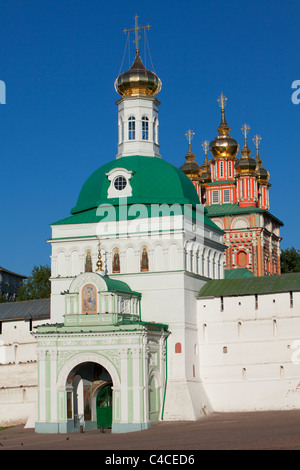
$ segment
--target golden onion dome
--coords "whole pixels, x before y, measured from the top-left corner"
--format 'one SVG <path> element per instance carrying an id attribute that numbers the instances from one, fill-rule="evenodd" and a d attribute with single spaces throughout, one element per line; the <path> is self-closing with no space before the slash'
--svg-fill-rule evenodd
<path id="1" fill-rule="evenodd" d="M 227 158 L 234 159 L 239 151 L 239 146 L 237 142 L 234 138 L 229 135 L 230 129 L 226 121 L 225 116 L 225 112 L 224 107 L 221 111 L 221 122 L 218 128 L 218 136 L 213 140 L 210 143 L 209 149 L 212 154 L 214 158 Z"/>
<path id="2" fill-rule="evenodd" d="M 257 166 L 257 162 L 251 157 L 251 151 L 248 145 L 247 140 L 247 134 L 251 128 L 246 124 L 245 123 L 241 130 L 244 134 L 244 139 L 245 137 L 243 149 L 241 151 L 242 156 L 238 160 L 235 165 L 237 172 L 250 173 L 254 174 Z"/>
<path id="3" fill-rule="evenodd" d="M 192 151 L 191 146 L 191 144 L 189 144 L 189 149 L 187 154 L 186 155 L 186 160 L 185 162 L 180 168 L 187 176 L 193 179 L 199 179 L 202 169 L 201 171 L 201 167 L 195 160 L 195 156 Z"/>
<path id="4" fill-rule="evenodd" d="M 269 182 L 270 176 L 270 175 L 268 171 L 262 166 L 263 162 L 260 157 L 259 152 L 259 145 L 261 140 L 260 136 L 256 134 L 253 139 L 252 139 L 256 146 L 256 155 L 255 159 L 256 165 L 256 175 L 258 183 L 264 184 Z"/>
<path id="5" fill-rule="evenodd" d="M 202 144 L 203 150 L 204 148 L 205 156 L 204 162 L 202 165 L 202 171 L 200 179 L 203 184 L 207 183 L 211 181 L 211 175 L 210 164 L 207 158 L 207 151 L 209 147 L 209 143 L 206 139 Z"/>
<path id="6" fill-rule="evenodd" d="M 119 75 L 115 82 L 115 88 L 118 93 L 122 96 L 134 96 L 143 95 L 154 96 L 160 91 L 162 86 L 161 81 L 155 73 L 146 69 L 142 62 L 140 55 L 139 50 L 137 50 L 135 59 L 132 65 L 129 70 Z"/>

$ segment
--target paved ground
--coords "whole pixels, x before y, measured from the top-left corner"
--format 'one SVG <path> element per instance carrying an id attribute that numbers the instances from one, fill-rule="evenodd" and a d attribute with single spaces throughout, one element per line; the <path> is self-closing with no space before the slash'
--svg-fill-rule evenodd
<path id="1" fill-rule="evenodd" d="M 98 450 L 109 451 L 114 450 L 127 451 L 149 450 L 148 451 L 158 450 L 175 451 L 212 450 L 300 450 L 300 410 L 287 411 L 258 412 L 246 413 L 214 413 L 195 422 L 158 422 L 147 431 L 123 434 L 112 434 L 108 431 L 102 432 L 95 430 L 82 433 L 60 434 L 36 434 L 33 429 L 25 429 L 21 426 L 0 430 L 0 450 Z M 112 455 L 112 452 L 104 452 L 103 455 Z M 117 456 L 123 456 L 122 452 L 113 454 Z"/>

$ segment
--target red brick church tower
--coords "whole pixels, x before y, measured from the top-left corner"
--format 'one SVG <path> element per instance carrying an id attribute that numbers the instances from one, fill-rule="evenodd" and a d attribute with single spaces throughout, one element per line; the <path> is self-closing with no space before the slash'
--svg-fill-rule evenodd
<path id="1" fill-rule="evenodd" d="M 253 138 L 256 148 L 256 155 L 253 159 L 248 144 L 247 137 L 250 127 L 245 124 L 241 129 L 244 135 L 244 145 L 238 157 L 239 146 L 236 140 L 230 136 L 230 130 L 225 117 L 225 107 L 227 99 L 222 93 L 218 101 L 221 108 L 221 122 L 218 128 L 218 136 L 210 142 L 206 141 L 202 144 L 205 154 L 203 166 L 198 165 L 191 148 L 191 138 L 193 134 L 190 130 L 187 135 L 189 142 L 189 150 L 186 156 L 186 162 L 180 167 L 193 182 L 197 190 L 200 200 L 205 207 L 206 213 L 211 220 L 224 231 L 224 243 L 226 247 L 226 269 L 246 268 L 256 276 L 261 276 L 273 274 L 280 274 L 280 227 L 284 224 L 269 212 L 269 182 L 270 176 L 263 166 L 258 149 L 262 137 L 257 135 Z M 207 154 L 208 148 L 213 158 L 208 159 Z"/>

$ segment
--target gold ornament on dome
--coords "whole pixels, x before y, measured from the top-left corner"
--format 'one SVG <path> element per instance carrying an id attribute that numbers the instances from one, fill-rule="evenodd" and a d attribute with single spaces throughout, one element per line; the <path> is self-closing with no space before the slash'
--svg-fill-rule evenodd
<path id="1" fill-rule="evenodd" d="M 249 134 L 250 127 L 248 124 L 244 124 L 241 128 L 241 130 L 244 136 L 244 145 L 241 151 L 242 156 L 241 157 L 236 164 L 235 168 L 236 168 L 237 173 L 242 175 L 251 175 L 255 174 L 256 166 L 256 162 L 251 156 L 251 151 L 249 147 L 248 148 L 247 138 L 248 132 Z"/>
<path id="2" fill-rule="evenodd" d="M 222 110 L 224 110 L 225 107 L 227 103 L 227 96 L 226 98 L 223 94 L 223 92 L 221 92 L 221 95 L 217 100 Z"/>
<path id="3" fill-rule="evenodd" d="M 221 96 L 217 100 L 221 108 L 221 122 L 217 130 L 219 135 L 211 142 L 209 148 L 214 158 L 235 159 L 236 156 L 239 150 L 239 146 L 237 142 L 234 138 L 229 135 L 231 129 L 228 125 L 225 118 L 225 107 L 227 103 L 227 98 L 221 91 Z"/>
<path id="4" fill-rule="evenodd" d="M 252 139 L 256 147 L 257 152 L 258 150 L 258 148 L 262 139 L 262 137 L 257 134 L 256 134 L 253 139 Z"/>
<path id="5" fill-rule="evenodd" d="M 242 126 L 241 130 L 245 138 L 246 141 L 247 139 L 247 135 L 250 129 L 251 129 L 250 126 L 249 127 L 246 123 Z"/>
<path id="6" fill-rule="evenodd" d="M 97 264 L 96 262 L 97 267 L 96 271 L 103 271 L 103 264 L 101 250 L 101 243 L 99 238 L 98 251 L 98 259 Z"/>
<path id="7" fill-rule="evenodd" d="M 185 157 L 186 161 L 180 168 L 190 179 L 194 180 L 198 180 L 201 172 L 201 167 L 195 160 L 196 157 L 192 151 L 191 144 L 191 142 L 195 134 L 190 128 L 185 134 L 186 137 L 189 143 L 188 151 Z"/>
<path id="8" fill-rule="evenodd" d="M 256 147 L 256 155 L 255 159 L 256 163 L 256 170 L 257 182 L 261 184 L 266 184 L 264 185 L 271 186 L 268 182 L 270 178 L 270 174 L 269 173 L 262 165 L 263 162 L 260 157 L 259 152 L 259 146 L 262 139 L 258 134 L 256 134 L 253 139 L 252 139 Z"/>
<path id="9" fill-rule="evenodd" d="M 186 137 L 189 143 L 189 145 L 190 145 L 193 138 L 195 134 L 192 130 L 189 129 L 185 134 Z"/>
<path id="10" fill-rule="evenodd" d="M 141 95 L 154 96 L 160 91 L 162 86 L 161 81 L 155 73 L 145 68 L 140 56 L 139 43 L 140 36 L 138 34 L 140 30 L 145 30 L 150 28 L 150 25 L 144 26 L 138 26 L 138 17 L 136 14 L 135 19 L 135 27 L 130 29 L 125 29 L 124 32 L 130 35 L 131 31 L 135 33 L 135 38 L 134 42 L 136 47 L 136 55 L 133 63 L 129 70 L 119 75 L 115 82 L 115 90 L 122 96 L 139 96 Z"/>
<path id="11" fill-rule="evenodd" d="M 206 140 L 201 144 L 205 153 L 205 156 L 207 156 L 207 151 L 209 147 L 209 141 Z"/>
<path id="12" fill-rule="evenodd" d="M 201 145 L 202 145 L 205 155 L 204 163 L 202 165 L 201 184 L 205 184 L 211 181 L 210 163 L 208 161 L 207 156 L 207 152 L 209 148 L 209 142 L 210 141 L 206 140 L 204 141 L 203 141 Z"/>

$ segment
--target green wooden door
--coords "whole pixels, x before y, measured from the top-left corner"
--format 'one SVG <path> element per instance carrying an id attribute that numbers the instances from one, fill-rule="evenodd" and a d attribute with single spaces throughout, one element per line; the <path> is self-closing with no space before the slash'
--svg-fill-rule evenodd
<path id="1" fill-rule="evenodd" d="M 107 384 L 99 390 L 96 401 L 97 421 L 97 428 L 111 428 L 112 422 L 112 384 Z"/>

